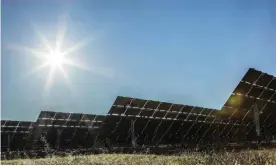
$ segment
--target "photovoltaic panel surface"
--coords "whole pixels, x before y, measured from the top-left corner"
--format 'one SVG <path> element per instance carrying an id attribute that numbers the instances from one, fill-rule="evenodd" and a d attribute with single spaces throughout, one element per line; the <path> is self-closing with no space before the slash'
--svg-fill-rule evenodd
<path id="1" fill-rule="evenodd" d="M 24 121 L 15 121 L 5 120 L 1 120 L 1 150 L 3 151 L 7 151 L 8 149 L 13 150 L 17 150 L 21 149 L 21 151 L 26 143 L 26 138 L 32 129 L 34 124 L 34 122 Z"/>
<path id="2" fill-rule="evenodd" d="M 241 124 L 249 124 L 250 126 L 247 132 L 254 130 L 254 107 L 257 107 L 260 113 L 260 123 L 262 132 L 266 135 L 276 135 L 276 80 L 275 76 L 270 75 L 266 73 L 250 68 L 234 90 L 230 97 L 225 104 L 222 109 L 221 116 L 229 117 L 232 121 L 240 121 Z"/>
<path id="3" fill-rule="evenodd" d="M 1 132 L 4 133 L 25 133 L 29 132 L 29 131 L 33 126 L 34 122 L 26 121 L 15 121 L 5 120 L 1 120 Z"/>
<path id="4" fill-rule="evenodd" d="M 111 133 L 111 138 L 114 142 L 127 143 L 131 143 L 131 130 L 130 125 L 133 120 L 135 125 L 136 140 L 138 144 L 174 144 L 186 142 L 195 143 L 195 144 L 214 141 L 216 139 L 217 127 L 218 123 L 222 129 L 225 125 L 234 126 L 240 126 L 232 121 L 222 120 L 216 116 L 218 110 L 198 107 L 180 104 L 175 104 L 171 103 L 140 99 L 128 97 L 123 97 L 119 96 L 116 99 L 112 107 L 109 112 L 109 115 L 105 123 L 107 127 L 104 128 L 109 131 L 106 133 Z"/>
<path id="5" fill-rule="evenodd" d="M 42 135 L 50 146 L 60 149 L 88 148 L 92 148 L 94 142 L 93 141 L 97 136 L 101 125 L 105 117 L 101 115 L 85 114 L 79 113 L 59 112 L 49 111 L 41 111 L 40 115 L 39 115 L 36 123 L 36 127 L 33 131 L 30 139 L 36 142 L 40 140 Z"/>
<path id="6" fill-rule="evenodd" d="M 208 116 L 209 118 L 207 120 L 215 118 L 213 109 L 204 108 L 200 107 L 188 106 L 189 105 L 175 104 L 171 103 L 140 99 L 136 98 L 124 97 L 120 96 L 118 97 L 117 97 L 112 107 L 108 113 L 110 115 L 130 116 L 148 118 L 158 119 L 181 120 L 189 120 L 193 118 L 198 120 L 199 122 L 200 120 L 201 119 L 205 119 L 204 117 Z"/>
<path id="7" fill-rule="evenodd" d="M 57 127 L 62 128 L 60 127 L 67 128 L 96 128 L 100 126 L 104 118 L 104 116 L 89 114 L 71 113 L 61 112 L 45 111 L 41 111 L 37 121 L 38 126 L 53 127 Z"/>

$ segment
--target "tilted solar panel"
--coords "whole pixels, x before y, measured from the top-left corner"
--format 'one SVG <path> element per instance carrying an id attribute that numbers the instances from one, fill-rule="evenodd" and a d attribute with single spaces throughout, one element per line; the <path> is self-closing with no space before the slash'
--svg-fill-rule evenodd
<path id="1" fill-rule="evenodd" d="M 118 96 L 120 97 L 117 97 L 112 107 L 108 113 L 110 115 L 124 115 L 128 116 L 145 117 L 150 117 L 160 119 L 165 119 L 163 118 L 169 117 L 173 119 L 177 118 L 177 114 L 189 115 L 189 117 L 198 116 L 204 116 L 215 117 L 215 116 L 211 114 L 212 115 L 209 114 L 212 109 L 191 106 L 178 104 L 148 100 L 126 97 Z"/>
<path id="2" fill-rule="evenodd" d="M 225 116 L 234 121 L 240 121 L 241 124 L 248 124 L 249 126 L 246 132 L 247 134 L 251 133 L 255 130 L 254 109 L 258 108 L 257 109 L 260 113 L 259 120 L 260 118 L 260 127 L 262 133 L 267 136 L 276 135 L 276 120 L 275 122 L 276 116 L 276 78 L 273 76 L 254 69 L 250 68 L 235 89 L 225 104 L 222 109 L 221 116 Z M 234 136 L 238 133 L 239 129 L 234 129 Z"/>
<path id="3" fill-rule="evenodd" d="M 118 96 L 116 99 L 109 112 L 109 116 L 107 118 L 105 129 L 107 129 L 110 134 L 111 141 L 115 143 L 131 143 L 131 121 L 134 121 L 134 127 L 136 135 L 136 142 L 141 145 L 148 144 L 175 144 L 190 141 L 190 142 L 199 143 L 199 141 L 205 140 L 203 135 L 209 136 L 207 135 L 213 134 L 213 129 L 208 129 L 211 131 L 206 131 L 207 128 L 216 128 L 216 124 L 221 122 L 216 118 L 215 113 L 217 110 L 178 104 L 133 98 Z"/>
<path id="4" fill-rule="evenodd" d="M 80 127 L 85 128 L 93 127 L 93 125 L 94 123 L 98 125 L 102 122 L 96 119 L 102 119 L 102 116 L 99 116 L 90 114 L 70 113 L 61 112 L 45 111 L 41 111 L 37 121 L 38 126 L 45 127 L 50 127 L 65 128 L 69 127 L 74 128 Z"/>
<path id="5" fill-rule="evenodd" d="M 31 130 L 33 127 L 34 122 L 24 121 L 17 121 L 1 120 L 1 151 L 16 150 L 22 150 L 24 147 L 26 143 L 27 139 L 26 139 L 28 134 Z"/>
<path id="6" fill-rule="evenodd" d="M 97 135 L 98 130 L 100 127 L 105 116 L 89 114 L 73 113 L 60 112 L 48 111 L 41 111 L 36 123 L 36 127 L 33 131 L 29 139 L 34 142 L 38 142 L 43 138 L 44 142 L 46 141 L 49 146 L 54 147 L 58 149 L 63 149 L 82 148 L 80 147 L 87 148 L 92 148 L 93 141 Z"/>
<path id="7" fill-rule="evenodd" d="M 8 133 L 25 133 L 29 132 L 30 128 L 31 129 L 34 122 L 26 121 L 15 121 L 5 120 L 1 120 L 1 132 L 3 133 L 7 132 Z"/>

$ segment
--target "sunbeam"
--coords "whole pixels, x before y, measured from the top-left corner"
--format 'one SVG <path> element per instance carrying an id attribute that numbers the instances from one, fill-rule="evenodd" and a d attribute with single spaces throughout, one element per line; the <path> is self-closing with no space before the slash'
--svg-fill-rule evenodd
<path id="1" fill-rule="evenodd" d="M 48 37 L 53 37 L 53 40 L 49 40 L 47 35 L 41 32 L 37 26 L 33 23 L 31 23 L 32 27 L 34 28 L 34 32 L 39 42 L 36 47 L 30 47 L 19 45 L 8 45 L 8 49 L 18 52 L 22 55 L 22 51 L 26 55 L 33 57 L 33 59 L 37 60 L 36 66 L 25 74 L 24 73 L 23 79 L 29 79 L 32 75 L 37 74 L 40 72 L 48 70 L 46 76 L 44 86 L 44 94 L 48 94 L 47 91 L 50 91 L 51 87 L 57 80 L 60 75 L 66 85 L 71 91 L 71 85 L 70 76 L 68 72 L 70 67 L 77 68 L 98 76 L 109 78 L 114 78 L 115 74 L 113 70 L 107 67 L 101 67 L 97 65 L 96 58 L 93 62 L 93 65 L 87 63 L 87 61 L 81 62 L 78 57 L 74 57 L 79 55 L 79 50 L 86 46 L 89 43 L 94 41 L 97 35 L 92 37 L 85 37 L 85 39 L 77 42 L 69 46 L 65 45 L 72 42 L 67 42 L 66 35 L 68 32 L 67 21 L 66 16 L 59 18 L 59 20 L 57 32 L 55 37 L 51 36 Z"/>
<path id="2" fill-rule="evenodd" d="M 80 63 L 77 63 L 70 59 L 70 55 L 86 45 L 90 40 L 88 40 L 82 41 L 77 43 L 71 47 L 65 48 L 63 46 L 65 39 L 67 29 L 66 22 L 63 20 L 61 25 L 56 36 L 56 40 L 55 40 L 52 45 L 49 40 L 39 31 L 37 27 L 33 24 L 34 30 L 41 43 L 43 47 L 44 48 L 37 49 L 39 48 L 30 48 L 23 46 L 14 45 L 10 45 L 9 48 L 18 51 L 22 51 L 26 52 L 31 55 L 32 55 L 42 63 L 38 66 L 32 70 L 27 74 L 27 78 L 28 77 L 42 70 L 43 69 L 48 68 L 49 70 L 48 76 L 47 76 L 45 84 L 45 91 L 48 91 L 51 87 L 53 83 L 55 75 L 58 73 L 62 75 L 67 85 L 68 83 L 69 85 L 68 75 L 64 67 L 67 66 L 76 67 L 82 69 L 89 70 L 89 67 L 81 65 Z M 56 45 L 53 47 L 51 46 Z"/>

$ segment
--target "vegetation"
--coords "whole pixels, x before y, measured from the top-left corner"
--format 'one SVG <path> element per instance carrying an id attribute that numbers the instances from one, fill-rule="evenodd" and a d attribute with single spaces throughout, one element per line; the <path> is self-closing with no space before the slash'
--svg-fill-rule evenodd
<path id="1" fill-rule="evenodd" d="M 276 165 L 276 149 L 272 150 L 250 150 L 239 152 L 226 152 L 214 154 L 192 153 L 185 153 L 177 155 L 157 155 L 135 154 L 103 154 L 95 155 L 77 156 L 73 156 L 69 154 L 65 157 L 51 157 L 40 159 L 25 159 L 9 160 L 5 160 L 1 161 L 1 164 L 9 165 L 10 164 L 18 164 L 29 165 L 29 164 L 46 165 L 53 164 L 58 165 L 62 164 L 63 165 L 72 164 L 77 165 L 81 164 L 90 165 L 110 165 L 114 164 L 121 165 L 156 165 L 181 165 L 190 164 L 188 165 L 197 164 L 202 164 L 200 165 L 208 164 L 217 165 L 228 164 L 232 165 L 236 164 L 255 165 L 260 165 L 269 164 Z"/>

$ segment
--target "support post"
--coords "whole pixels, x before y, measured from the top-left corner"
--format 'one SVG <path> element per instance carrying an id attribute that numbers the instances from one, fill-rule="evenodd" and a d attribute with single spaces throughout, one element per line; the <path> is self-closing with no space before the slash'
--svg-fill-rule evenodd
<path id="1" fill-rule="evenodd" d="M 256 133 L 257 137 L 260 137 L 260 126 L 259 115 L 259 111 L 257 105 L 258 104 L 254 104 L 254 117 L 255 123 Z"/>
<path id="2" fill-rule="evenodd" d="M 96 144 L 97 136 L 95 132 L 93 132 L 93 145 L 92 150 L 94 154 L 97 144 L 96 146 Z"/>
<path id="3" fill-rule="evenodd" d="M 58 151 L 60 148 L 60 139 L 61 131 L 59 128 L 57 131 L 57 135 L 56 148 Z"/>
<path id="4" fill-rule="evenodd" d="M 109 137 L 107 138 L 106 139 L 107 143 L 107 147 L 110 154 L 112 152 L 111 143 L 110 137 Z"/>
<path id="5" fill-rule="evenodd" d="M 217 127 L 217 151 L 221 150 L 220 149 L 220 126 L 218 125 L 220 125 L 218 122 Z"/>
<path id="6" fill-rule="evenodd" d="M 256 134 L 258 142 L 258 146 L 259 148 L 260 138 L 260 125 L 259 116 L 259 112 L 257 104 L 255 102 L 254 107 L 254 116 L 255 124 Z"/>
<path id="7" fill-rule="evenodd" d="M 135 126 L 134 125 L 135 121 L 133 118 L 131 121 L 131 127 L 132 141 L 132 145 L 134 149 L 136 145 L 135 138 Z"/>
<path id="8" fill-rule="evenodd" d="M 7 151 L 10 152 L 10 134 L 8 134 L 8 144 Z"/>
<path id="9" fill-rule="evenodd" d="M 265 124 L 264 127 L 264 135 L 266 143 L 270 143 L 270 139 L 271 139 L 270 135 L 267 129 L 267 124 Z"/>

